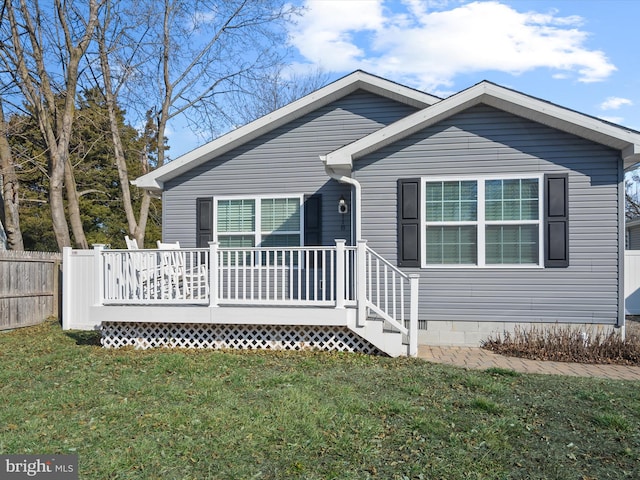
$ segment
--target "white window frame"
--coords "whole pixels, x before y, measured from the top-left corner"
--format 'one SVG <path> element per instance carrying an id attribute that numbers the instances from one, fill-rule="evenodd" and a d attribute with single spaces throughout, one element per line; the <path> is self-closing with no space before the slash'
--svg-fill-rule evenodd
<path id="1" fill-rule="evenodd" d="M 421 268 L 428 269 L 444 268 L 451 269 L 537 269 L 544 268 L 544 246 L 543 242 L 544 236 L 544 220 L 543 216 L 544 210 L 544 174 L 538 173 L 522 173 L 520 174 L 472 175 L 448 176 L 433 176 L 421 177 L 420 202 L 421 221 L 420 225 L 421 251 Z M 426 233 L 427 222 L 426 217 L 426 182 L 450 182 L 453 181 L 477 181 L 477 221 L 441 222 L 428 222 L 432 226 L 477 226 L 477 264 L 428 264 L 426 253 L 427 248 Z M 513 180 L 538 179 L 538 220 L 496 221 L 487 221 L 485 213 L 485 182 L 492 180 Z M 526 225 L 538 225 L 538 264 L 486 264 L 486 227 L 492 225 Z"/>
<path id="2" fill-rule="evenodd" d="M 218 242 L 219 235 L 228 235 L 228 232 L 218 232 L 218 226 L 217 222 L 218 216 L 218 205 L 219 201 L 236 200 L 253 200 L 255 207 L 255 222 L 254 226 L 255 230 L 253 232 L 239 233 L 237 235 L 254 236 L 254 246 L 259 248 L 263 238 L 274 232 L 261 231 L 261 204 L 262 200 L 290 198 L 294 198 L 298 199 L 300 208 L 300 219 L 299 230 L 295 231 L 283 231 L 278 233 L 284 235 L 292 235 L 299 234 L 300 238 L 300 246 L 304 246 L 304 194 L 264 194 L 262 195 L 232 195 L 218 196 L 214 197 L 213 220 L 213 235 L 214 241 Z"/>

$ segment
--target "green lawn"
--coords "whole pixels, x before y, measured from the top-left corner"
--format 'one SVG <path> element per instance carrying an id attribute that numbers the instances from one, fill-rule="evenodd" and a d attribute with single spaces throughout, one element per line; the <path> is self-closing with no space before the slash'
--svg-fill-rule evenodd
<path id="1" fill-rule="evenodd" d="M 519 374 L 500 370 L 478 372 L 431 364 L 412 359 L 392 359 L 350 354 L 253 352 L 102 350 L 91 333 L 63 332 L 55 322 L 38 326 L 0 335 L 0 454 L 79 454 L 80 478 L 97 479 L 246 479 L 329 479 L 442 479 L 605 479 L 640 478 L 640 383 Z"/>

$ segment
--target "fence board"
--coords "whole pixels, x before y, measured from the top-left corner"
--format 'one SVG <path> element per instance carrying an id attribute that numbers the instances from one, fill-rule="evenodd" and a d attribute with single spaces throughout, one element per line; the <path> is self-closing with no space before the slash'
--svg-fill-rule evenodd
<path id="1" fill-rule="evenodd" d="M 58 253 L 1 251 L 0 256 L 0 330 L 10 329 L 37 324 L 52 316 L 59 317 L 60 297 L 60 271 L 62 256 Z"/>

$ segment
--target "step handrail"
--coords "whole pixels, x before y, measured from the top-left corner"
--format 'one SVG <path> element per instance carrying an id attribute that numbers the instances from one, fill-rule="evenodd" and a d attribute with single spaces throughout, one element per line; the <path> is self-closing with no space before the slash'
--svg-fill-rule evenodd
<path id="1" fill-rule="evenodd" d="M 361 240 L 357 242 L 358 255 L 358 323 L 363 326 L 370 310 L 382 318 L 385 322 L 407 337 L 409 345 L 409 355 L 413 356 L 417 354 L 419 274 L 407 274 L 367 246 L 366 240 Z"/>

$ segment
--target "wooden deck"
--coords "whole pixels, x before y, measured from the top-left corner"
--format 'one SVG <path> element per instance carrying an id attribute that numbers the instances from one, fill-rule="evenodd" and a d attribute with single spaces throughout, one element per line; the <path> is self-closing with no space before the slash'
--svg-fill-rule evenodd
<path id="1" fill-rule="evenodd" d="M 407 276 L 369 249 L 363 240 L 353 247 L 340 240 L 332 247 L 305 247 L 222 249 L 213 242 L 208 249 L 145 250 L 109 250 L 100 245 L 89 251 L 64 250 L 64 283 L 63 324 L 64 329 L 92 329 L 119 324 L 136 325 L 188 325 L 193 326 L 238 325 L 251 326 L 256 331 L 271 326 L 286 327 L 297 333 L 301 327 L 348 329 L 382 351 L 393 355 L 406 354 L 415 355 L 417 351 L 417 310 L 418 278 Z"/>

